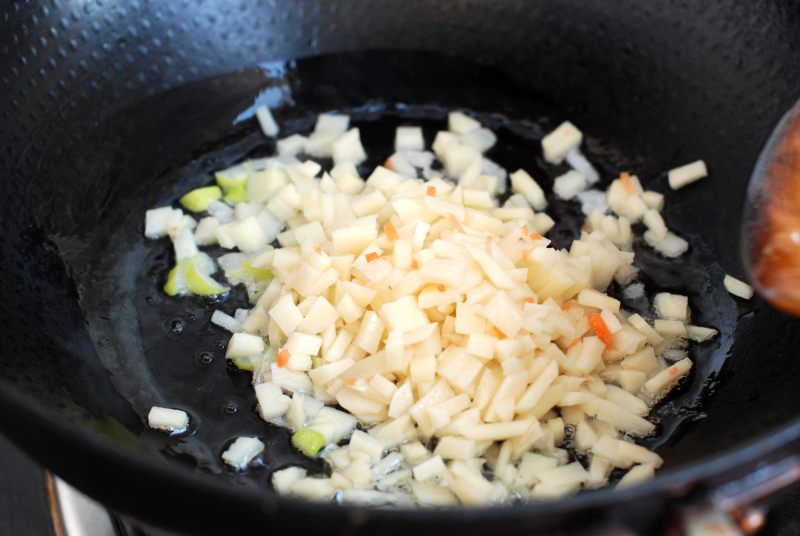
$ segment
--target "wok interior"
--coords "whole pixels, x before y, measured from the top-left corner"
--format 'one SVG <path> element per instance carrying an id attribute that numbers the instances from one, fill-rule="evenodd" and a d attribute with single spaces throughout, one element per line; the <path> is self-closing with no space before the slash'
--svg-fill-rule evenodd
<path id="1" fill-rule="evenodd" d="M 331 4 L 300 2 L 270 7 L 243 2 L 213 24 L 194 14 L 169 44 L 153 45 L 153 39 L 191 9 L 181 2 L 160 13 L 147 33 L 125 31 L 123 21 L 136 19 L 136 8 L 104 19 L 105 39 L 90 34 L 84 49 L 56 58 L 54 73 L 30 88 L 20 83 L 15 106 L 5 110 L 2 161 L 0 301 L 6 310 L 0 318 L 1 374 L 31 398 L 31 404 L 45 404 L 79 427 L 110 437 L 121 447 L 189 463 L 217 454 L 201 441 L 177 448 L 175 442 L 145 431 L 141 416 L 157 396 L 180 407 L 179 392 L 197 377 L 200 365 L 173 364 L 170 377 L 156 375 L 142 349 L 153 342 L 161 355 L 147 357 L 168 360 L 187 337 L 201 338 L 211 351 L 220 337 L 204 327 L 213 307 L 197 302 L 179 304 L 158 333 L 141 331 L 141 317 L 151 302 L 139 290 L 142 276 L 159 282 L 160 273 L 141 274 L 143 262 L 168 263 L 167 249 L 144 245 L 140 230 L 144 211 L 203 181 L 197 173 L 216 163 L 266 148 L 253 121 L 235 121 L 266 87 L 278 88 L 261 95 L 279 105 L 278 118 L 301 130 L 320 111 L 357 107 L 367 102 L 432 104 L 498 113 L 526 121 L 571 119 L 589 135 L 589 151 L 640 174 L 646 186 L 664 191 L 663 170 L 702 157 L 711 169 L 711 178 L 695 188 L 667 196 L 666 221 L 680 233 L 702 236 L 712 258 L 724 271 L 740 274 L 738 235 L 741 205 L 752 165 L 773 124 L 797 95 L 799 73 L 781 69 L 792 62 L 789 32 L 797 17 L 778 8 L 766 14 L 775 32 L 754 34 L 743 23 L 757 7 L 722 1 L 695 8 L 627 2 L 577 8 L 567 1 L 536 2 L 461 3 L 458 18 L 449 6 L 434 2 Z M 758 301 L 738 306 L 739 321 L 730 357 L 705 400 L 703 418 L 685 423 L 674 441 L 660 449 L 671 469 L 723 451 L 800 415 L 800 401 L 791 382 L 800 372 L 795 353 L 800 337 L 797 322 L 773 312 Z M 220 429 L 220 436 L 264 431 L 253 415 L 246 375 L 226 370 L 219 350 L 212 380 L 207 380 L 195 400 L 201 408 L 194 425 Z M 322 55 L 328 59 L 306 62 L 287 74 L 258 68 L 207 80 L 263 61 Z M 283 432 L 271 430 L 268 443 L 280 464 L 293 459 Z M 339 52 L 389 49 L 438 51 L 432 53 L 372 53 L 341 56 Z M 226 35 L 206 42 L 195 38 L 211 28 Z M 253 31 L 223 32 L 251 20 L 258 20 Z M 68 70 L 86 53 L 86 67 L 73 77 Z M 235 419 L 224 414 L 229 402 L 240 408 Z M 222 477 L 253 486 L 253 481 L 226 473 Z M 173 333 L 175 319 L 183 321 L 183 333 Z M 177 45 L 191 42 L 191 55 Z M 219 472 L 219 467 L 201 466 L 200 470 Z M 358 21 L 371 21 L 369 32 Z"/>

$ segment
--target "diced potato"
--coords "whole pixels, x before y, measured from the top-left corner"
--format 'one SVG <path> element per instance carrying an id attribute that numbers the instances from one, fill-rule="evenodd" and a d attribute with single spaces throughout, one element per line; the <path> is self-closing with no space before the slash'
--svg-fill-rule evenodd
<path id="1" fill-rule="evenodd" d="M 678 320 L 684 322 L 688 321 L 688 297 L 680 295 L 662 292 L 655 295 L 653 304 L 656 311 L 661 318 Z"/>
<path id="2" fill-rule="evenodd" d="M 273 473 L 275 490 L 310 498 L 375 505 L 417 503 L 435 505 L 495 503 L 514 496 L 552 498 L 605 484 L 613 467 L 629 469 L 620 488 L 651 477 L 661 458 L 621 437 L 650 435 L 655 426 L 644 418 L 652 405 L 692 369 L 683 338 L 703 342 L 717 335 L 716 329 L 690 325 L 688 297 L 661 291 L 652 303 L 658 317 L 653 326 L 638 314 L 620 313 L 621 303 L 605 293 L 611 283 L 621 284 L 627 300 L 643 296 L 644 284 L 635 281 L 632 222 L 645 223 L 644 240 L 663 255 L 676 258 L 688 249 L 688 243 L 668 230 L 661 213 L 663 195 L 645 190 L 637 176 L 622 173 L 605 192 L 585 189 L 600 176 L 579 149 L 583 134 L 568 121 L 541 140 L 546 161 L 556 163 L 566 158 L 570 171 L 555 180 L 554 193 L 567 200 L 577 196 L 588 215 L 584 231 L 567 250 L 557 250 L 542 236 L 556 224 L 543 210 L 547 202 L 543 190 L 524 169 L 511 173 L 483 156 L 498 138 L 469 116 L 457 111 L 449 115 L 449 132 L 438 132 L 432 147 L 447 175 L 437 176 L 420 127 L 398 127 L 395 152 L 363 182 L 356 166 L 366 158 L 358 128 L 350 128 L 349 117 L 321 114 L 309 138 L 297 135 L 277 141 L 279 157 L 256 159 L 217 173 L 214 195 L 228 195 L 207 205 L 209 216 L 198 224 L 180 210 L 164 207 L 147 212 L 145 229 L 148 237 L 170 236 L 178 260 L 198 255 L 198 244 L 241 250 L 221 257 L 219 263 L 232 283 L 243 282 L 255 306 L 230 317 L 215 314 L 215 321 L 234 333 L 226 355 L 252 368 L 260 417 L 314 438 L 314 445 L 295 441 L 309 456 L 320 452 L 334 470 L 329 478 L 310 477 L 299 467 Z M 573 427 L 572 446 L 591 460 L 588 470 L 572 460 L 562 444 Z M 329 175 L 314 161 L 294 158 L 299 152 L 335 160 Z M 724 284 L 734 294 L 750 297 L 752 288 L 728 277 Z M 695 169 L 672 170 L 670 179 L 686 185 L 697 173 Z M 496 198 L 509 184 L 515 193 L 500 204 Z M 252 456 L 225 454 L 239 467 Z M 485 462 L 495 471 L 491 482 L 481 474 Z M 266 131 L 274 131 L 267 116 L 259 112 Z M 435 437 L 434 453 L 420 443 Z M 598 311 L 604 330 L 589 317 Z M 357 422 L 370 427 L 368 433 L 355 429 Z"/>
<path id="3" fill-rule="evenodd" d="M 651 231 L 649 230 L 645 232 L 644 237 L 646 242 L 664 256 L 670 258 L 676 258 L 682 255 L 688 250 L 689 245 L 687 241 L 671 232 L 668 231 L 665 238 L 661 239 Z"/>
<path id="4" fill-rule="evenodd" d="M 368 245 L 374 241 L 378 235 L 376 225 L 367 223 L 356 226 L 336 229 L 332 232 L 333 254 L 338 255 L 349 254 L 360 255 Z"/>
<path id="5" fill-rule="evenodd" d="M 469 132 L 480 128 L 481 126 L 479 122 L 463 113 L 457 111 L 448 113 L 448 127 L 449 131 L 458 134 Z"/>
<path id="6" fill-rule="evenodd" d="M 431 479 L 438 478 L 443 478 L 446 476 L 447 470 L 441 456 L 436 455 L 414 466 L 412 471 L 415 480 L 419 482 L 424 482 Z"/>
<path id="7" fill-rule="evenodd" d="M 320 366 L 318 366 L 308 372 L 309 376 L 314 383 L 321 385 L 325 385 L 329 383 L 339 376 L 351 367 L 354 363 L 353 359 L 345 358 Z"/>
<path id="8" fill-rule="evenodd" d="M 540 484 L 545 486 L 558 485 L 582 484 L 588 481 L 589 474 L 578 461 L 573 463 L 554 468 L 541 471 L 537 476 Z"/>
<path id="9" fill-rule="evenodd" d="M 326 479 L 306 477 L 293 483 L 290 489 L 290 494 L 299 496 L 307 499 L 322 500 L 330 500 L 336 491 L 331 483 L 330 479 Z"/>
<path id="10" fill-rule="evenodd" d="M 226 357 L 230 359 L 254 356 L 263 353 L 265 348 L 263 339 L 259 336 L 242 333 L 234 333 L 228 344 L 226 352 Z"/>
<path id="11" fill-rule="evenodd" d="M 413 481 L 411 485 L 414 497 L 420 504 L 425 506 L 440 507 L 456 505 L 458 501 L 451 491 L 447 489 L 434 484 L 424 483 Z"/>
<path id="12" fill-rule="evenodd" d="M 379 440 L 385 449 L 392 448 L 405 443 L 417 437 L 417 433 L 410 415 L 404 415 L 387 421 L 370 429 L 369 433 Z"/>
<path id="13" fill-rule="evenodd" d="M 652 423 L 626 410 L 620 406 L 607 400 L 596 398 L 594 400 L 584 405 L 588 414 L 595 416 L 598 421 L 612 426 L 618 430 L 628 433 L 635 436 L 645 436 L 649 435 L 654 431 L 655 427 Z"/>
<path id="14" fill-rule="evenodd" d="M 377 314 L 372 311 L 367 311 L 361 322 L 359 331 L 354 340 L 355 345 L 369 353 L 374 353 L 377 349 L 380 343 L 384 327 L 383 323 L 380 319 Z"/>
<path id="15" fill-rule="evenodd" d="M 638 314 L 634 314 L 627 318 L 629 323 L 641 333 L 647 337 L 647 342 L 655 347 L 663 342 L 663 337 Z"/>
<path id="16" fill-rule="evenodd" d="M 572 149 L 579 146 L 582 140 L 583 136 L 580 130 L 568 121 L 565 121 L 554 130 L 542 139 L 542 147 L 545 160 L 551 163 L 559 163 L 566 155 Z"/>
<path id="17" fill-rule="evenodd" d="M 317 355 L 319 353 L 322 343 L 322 337 L 295 332 L 290 335 L 285 346 L 290 352 L 295 352 L 307 354 L 311 356 Z"/>
<path id="18" fill-rule="evenodd" d="M 708 175 L 706 166 L 704 160 L 698 160 L 691 163 L 672 169 L 668 173 L 668 181 L 671 188 L 676 190 L 703 178 Z"/>
<path id="19" fill-rule="evenodd" d="M 297 308 L 290 294 L 285 294 L 275 302 L 269 312 L 270 317 L 283 332 L 285 334 L 291 334 L 303 320 L 303 316 Z"/>
<path id="20" fill-rule="evenodd" d="M 687 325 L 686 328 L 688 338 L 696 342 L 704 342 L 713 338 L 719 333 L 716 329 L 706 327 L 691 325 Z"/>
<path id="21" fill-rule="evenodd" d="M 619 301 L 593 289 L 582 289 L 578 295 L 577 302 L 582 305 L 599 309 L 606 309 L 614 313 L 619 313 L 620 307 L 620 303 Z"/>
<path id="22" fill-rule="evenodd" d="M 384 448 L 380 441 L 368 434 L 359 430 L 355 430 L 350 437 L 349 445 L 350 451 L 357 451 L 365 453 L 373 462 L 377 462 L 382 456 Z"/>
<path id="23" fill-rule="evenodd" d="M 464 349 L 456 346 L 449 346 L 438 358 L 437 369 L 437 373 L 456 389 L 463 392 L 474 382 L 483 369 L 483 363 L 478 359 L 472 356 Z"/>
<path id="24" fill-rule="evenodd" d="M 264 444 L 258 438 L 252 437 L 238 437 L 222 454 L 222 460 L 235 469 L 242 470 L 246 468 L 254 458 L 260 454 L 264 449 Z"/>
<path id="25" fill-rule="evenodd" d="M 272 382 L 288 392 L 309 393 L 313 393 L 313 385 L 307 373 L 302 371 L 296 371 L 286 367 L 280 367 L 274 363 L 270 365 L 271 378 Z"/>
<path id="26" fill-rule="evenodd" d="M 371 415 L 378 415 L 384 413 L 386 406 L 381 403 L 368 398 L 352 388 L 346 387 L 337 392 L 336 397 L 338 404 L 351 413 L 362 418 Z"/>
<path id="27" fill-rule="evenodd" d="M 617 484 L 616 489 L 623 489 L 634 486 L 653 478 L 655 473 L 655 467 L 651 464 L 640 464 L 632 468 L 621 478 Z"/>
<path id="28" fill-rule="evenodd" d="M 356 216 L 361 217 L 378 213 L 386 206 L 387 201 L 384 195 L 379 190 L 375 190 L 367 194 L 363 194 L 352 202 L 351 207 Z"/>
<path id="29" fill-rule="evenodd" d="M 424 142 L 423 133 L 421 127 L 412 127 L 402 126 L 397 128 L 396 132 L 394 145 L 395 151 L 420 151 L 424 150 Z"/>
<path id="30" fill-rule="evenodd" d="M 299 467 L 289 467 L 284 469 L 273 472 L 271 479 L 273 487 L 278 493 L 286 494 L 290 493 L 292 486 L 297 482 L 305 478 L 307 473 L 306 470 Z"/>
<path id="31" fill-rule="evenodd" d="M 392 331 L 407 332 L 421 327 L 427 324 L 428 320 L 425 315 L 419 308 L 415 299 L 411 296 L 407 296 L 392 302 L 384 303 L 380 309 L 380 316 L 386 326 Z"/>
<path id="32" fill-rule="evenodd" d="M 647 374 L 654 372 L 660 368 L 659 362 L 652 347 L 646 347 L 641 350 L 623 359 L 621 363 L 622 367 L 627 369 L 638 370 Z"/>
<path id="33" fill-rule="evenodd" d="M 313 301 L 313 304 L 303 319 L 297 326 L 298 330 L 308 334 L 319 334 L 338 319 L 339 315 L 335 308 L 322 295 Z"/>
<path id="34" fill-rule="evenodd" d="M 666 239 L 668 231 L 663 219 L 659 212 L 653 208 L 649 208 L 644 214 L 642 219 L 644 224 L 657 239 L 662 241 Z"/>
<path id="35" fill-rule="evenodd" d="M 389 406 L 388 413 L 389 417 L 396 418 L 408 413 L 411 408 L 414 404 L 414 396 L 410 382 L 406 382 L 398 388 L 393 395 Z"/>
<path id="36" fill-rule="evenodd" d="M 620 388 L 611 385 L 607 387 L 606 399 L 616 404 L 630 412 L 636 415 L 646 415 L 649 410 L 648 406 L 639 398 Z"/>
<path id="37" fill-rule="evenodd" d="M 729 275 L 726 274 L 723 282 L 726 289 L 729 293 L 737 297 L 747 300 L 751 299 L 753 295 L 753 288 L 746 283 Z"/>
<path id="38" fill-rule="evenodd" d="M 412 441 L 412 442 L 404 444 L 400 446 L 400 452 L 408 463 L 413 464 L 417 464 L 423 461 L 431 455 L 427 448 L 418 441 Z"/>
<path id="39" fill-rule="evenodd" d="M 467 462 L 455 462 L 451 465 L 449 482 L 451 491 L 458 497 L 462 504 L 467 505 L 480 505 L 490 503 L 497 494 L 502 492 L 485 479 L 480 473 L 471 469 L 467 465 L 459 465 Z"/>
<path id="40" fill-rule="evenodd" d="M 580 192 L 584 191 L 588 186 L 586 179 L 582 174 L 573 170 L 571 170 L 556 178 L 553 186 L 553 190 L 556 195 L 562 199 L 568 200 L 572 199 Z"/>
<path id="41" fill-rule="evenodd" d="M 448 460 L 472 460 L 476 455 L 476 444 L 473 440 L 455 436 L 446 436 L 441 438 L 434 451 L 434 454 Z"/>
<path id="42" fill-rule="evenodd" d="M 558 375 L 558 366 L 556 362 L 551 359 L 521 397 L 517 403 L 516 410 L 519 412 L 524 412 L 533 409 L 539 402 L 542 398 L 544 394 Z"/>
<path id="43" fill-rule="evenodd" d="M 182 410 L 153 406 L 148 413 L 148 426 L 153 429 L 164 431 L 173 434 L 181 433 L 187 430 L 189 423 L 189 417 L 187 413 Z"/>
<path id="44" fill-rule="evenodd" d="M 530 427 L 538 425 L 534 419 L 524 419 L 515 421 L 498 423 L 482 424 L 467 426 L 462 429 L 462 434 L 467 438 L 479 441 L 486 440 L 490 440 L 494 441 L 511 438 L 523 435 Z"/>
<path id="45" fill-rule="evenodd" d="M 464 145 L 472 148 L 482 153 L 486 152 L 494 146 L 497 140 L 496 135 L 490 130 L 486 128 L 480 128 L 461 133 L 459 136 L 459 142 Z"/>
<path id="46" fill-rule="evenodd" d="M 686 326 L 681 320 L 674 320 L 656 319 L 654 323 L 654 329 L 661 335 L 670 338 L 681 338 L 686 337 Z"/>
<path id="47" fill-rule="evenodd" d="M 409 376 L 410 380 L 414 383 L 421 383 L 432 382 L 435 377 L 437 365 L 436 356 L 432 353 L 417 351 L 411 360 Z"/>
<path id="48" fill-rule="evenodd" d="M 538 184 L 526 171 L 520 169 L 510 175 L 511 185 L 514 192 L 522 194 L 525 198 L 535 210 L 540 211 L 544 209 L 547 204 L 544 192 Z"/>
<path id="49" fill-rule="evenodd" d="M 366 154 L 360 140 L 360 132 L 358 128 L 354 128 L 341 135 L 331 146 L 331 151 L 335 165 L 344 162 L 351 162 L 357 165 L 366 160 Z"/>
<path id="50" fill-rule="evenodd" d="M 663 463 L 661 457 L 641 446 L 625 441 L 606 436 L 602 436 L 595 444 L 593 448 L 593 453 L 605 459 L 618 468 L 628 468 L 635 464 L 652 464 L 655 468 L 660 467 Z"/>
<path id="51" fill-rule="evenodd" d="M 466 349 L 467 352 L 484 360 L 491 359 L 494 354 L 495 347 L 498 341 L 497 337 L 483 334 L 478 332 L 470 332 L 468 338 Z"/>
<path id="52" fill-rule="evenodd" d="M 653 191 L 644 191 L 640 196 L 641 198 L 649 208 L 659 211 L 661 211 L 663 207 L 664 202 L 664 198 L 663 194 Z"/>
<path id="53" fill-rule="evenodd" d="M 653 397 L 657 397 L 663 393 L 673 384 L 688 374 L 693 364 L 689 358 L 685 358 L 670 366 L 663 370 L 648 380 L 644 385 L 644 391 Z"/>

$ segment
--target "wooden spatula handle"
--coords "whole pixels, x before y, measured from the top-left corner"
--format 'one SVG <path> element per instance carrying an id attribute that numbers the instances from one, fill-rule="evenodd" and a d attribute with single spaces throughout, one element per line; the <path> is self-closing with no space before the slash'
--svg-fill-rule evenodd
<path id="1" fill-rule="evenodd" d="M 745 232 L 745 261 L 749 262 L 752 278 L 760 293 L 775 307 L 791 314 L 800 315 L 800 102 L 783 119 L 765 148 L 751 182 L 748 198 Z"/>

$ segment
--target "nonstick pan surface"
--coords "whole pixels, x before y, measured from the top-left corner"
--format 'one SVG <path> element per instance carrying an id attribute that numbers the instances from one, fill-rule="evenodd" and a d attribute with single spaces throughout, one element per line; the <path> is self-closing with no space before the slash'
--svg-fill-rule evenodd
<path id="1" fill-rule="evenodd" d="M 108 30 L 102 40 L 89 30 L 83 44 L 66 53 L 64 77 L 45 76 L 27 87 L 18 80 L 44 52 L 26 60 L 25 69 L 8 53 L 12 102 L 4 109 L 1 230 L 2 333 L 3 429 L 59 473 L 120 509 L 161 522 L 216 533 L 223 527 L 249 529 L 266 524 L 310 530 L 324 520 L 328 529 L 432 530 L 441 523 L 495 532 L 620 519 L 644 528 L 658 522 L 671 496 L 683 496 L 701 479 L 752 459 L 755 451 L 739 451 L 736 458 L 716 458 L 751 438 L 796 420 L 800 406 L 791 378 L 800 371 L 793 353 L 800 339 L 798 324 L 757 302 L 737 303 L 720 289 L 724 272 L 739 274 L 737 232 L 746 179 L 771 125 L 798 94 L 798 74 L 782 70 L 785 55 L 796 51 L 797 12 L 790 5 L 768 4 L 758 13 L 774 31 L 761 34 L 746 23 L 749 9 L 720 2 L 697 12 L 665 1 L 659 10 L 609 2 L 608 13 L 546 1 L 533 8 L 512 2 L 461 4 L 462 24 L 445 23 L 442 9 L 423 3 L 366 7 L 341 4 L 263 6 L 237 3 L 245 12 L 275 14 L 270 31 L 312 36 L 305 42 L 294 37 L 258 46 L 248 37 L 208 37 L 204 56 L 188 57 L 158 39 L 168 22 L 188 13 L 188 4 L 165 9 L 138 4 L 126 12 L 91 7 L 61 30 L 69 36 L 88 19 Z M 246 303 L 236 292 L 225 304 L 166 299 L 159 291 L 170 259 L 167 245 L 142 240 L 143 210 L 176 199 L 180 192 L 209 180 L 208 172 L 246 156 L 266 154 L 271 148 L 248 115 L 255 101 L 273 106 L 286 133 L 309 129 L 317 112 L 335 110 L 351 113 L 377 155 L 387 152 L 393 128 L 402 121 L 422 122 L 429 138 L 450 106 L 475 111 L 499 133 L 498 160 L 552 177 L 530 148 L 549 127 L 568 117 L 588 132 L 587 149 L 608 172 L 630 169 L 645 177 L 649 187 L 667 192 L 667 220 L 693 243 L 690 259 L 671 265 L 641 253 L 653 276 L 647 288 L 689 291 L 700 321 L 722 331 L 719 341 L 693 349 L 699 368 L 693 379 L 657 411 L 664 432 L 657 441 L 668 466 L 653 484 L 619 495 L 598 492 L 554 504 L 444 513 L 395 514 L 276 500 L 265 487 L 271 469 L 305 461 L 289 448 L 287 434 L 257 420 L 247 374 L 228 367 L 223 358 L 226 335 L 207 324 L 212 309 Z M 224 470 L 217 460 L 227 441 L 246 433 L 267 438 L 265 466 L 242 476 Z M 142 417 L 153 403 L 187 408 L 192 415 L 194 434 L 183 442 L 145 430 Z M 708 162 L 714 177 L 693 190 L 670 195 L 662 171 L 700 156 Z M 361 13 L 386 31 L 357 39 L 316 22 Z M 229 16 L 206 6 L 174 29 L 171 37 L 230 23 Z M 142 37 L 116 25 L 153 12 L 147 42 L 162 54 L 142 50 Z M 635 512 L 607 506 L 658 496 Z M 770 438 L 775 445 L 791 440 L 793 427 Z M 566 243 L 574 231 L 565 224 L 553 237 Z M 53 39 L 69 51 L 71 42 L 61 34 Z M 755 48 L 729 38 L 759 39 Z M 360 48 L 404 51 L 340 52 Z M 30 14 L 21 9 L 11 18 L 17 22 Z M 315 56 L 292 63 L 284 58 Z"/>

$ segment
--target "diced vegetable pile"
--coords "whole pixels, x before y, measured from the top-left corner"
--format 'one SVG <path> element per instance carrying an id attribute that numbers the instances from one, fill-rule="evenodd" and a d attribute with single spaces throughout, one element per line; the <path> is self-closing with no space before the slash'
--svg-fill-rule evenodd
<path id="1" fill-rule="evenodd" d="M 239 283 L 246 287 L 254 307 L 231 315 L 218 310 L 211 321 L 233 332 L 226 355 L 241 368 L 252 371 L 260 415 L 266 421 L 292 429 L 292 444 L 307 457 L 321 456 L 332 466 L 330 477 L 310 476 L 296 466 L 273 473 L 272 484 L 278 492 L 311 498 L 379 504 L 479 505 L 519 498 L 551 498 L 605 485 L 613 468 L 628 470 L 617 486 L 629 486 L 652 476 L 663 460 L 632 440 L 652 434 L 655 426 L 646 418 L 652 406 L 692 369 L 686 343 L 714 338 L 715 329 L 691 325 L 688 297 L 664 292 L 653 298 L 654 320 L 627 311 L 605 291 L 613 281 L 641 296 L 634 260 L 632 223 L 644 223 L 644 241 L 668 258 L 685 253 L 689 244 L 668 229 L 661 215 L 663 195 L 643 188 L 637 176 L 622 172 L 604 192 L 592 188 L 601 177 L 580 151 L 582 132 L 565 122 L 541 141 L 546 162 L 567 162 L 571 170 L 555 179 L 554 195 L 580 201 L 587 216 L 582 235 L 568 249 L 554 249 L 545 235 L 553 225 L 544 191 L 525 169 L 510 174 L 483 155 L 496 141 L 495 135 L 470 116 L 454 111 L 428 151 L 420 127 L 398 127 L 394 153 L 362 179 L 357 166 L 367 159 L 358 128 L 350 128 L 348 116 L 322 114 L 309 137 L 297 134 L 278 140 L 276 157 L 247 161 L 216 173 L 216 184 L 191 191 L 179 200 L 184 209 L 202 216 L 198 223 L 181 209 L 165 207 L 147 211 L 146 236 L 172 238 L 176 261 L 164 289 L 170 295 L 218 296 Z M 233 467 L 244 469 L 265 447 L 257 438 L 239 438 L 222 457 Z M 706 175 L 703 162 L 670 173 L 670 184 L 677 188 Z M 269 136 L 279 130 L 268 110 L 260 109 L 257 117 Z M 168 430 L 187 422 L 170 414 L 151 425 Z M 233 251 L 215 260 L 198 249 L 213 244 Z M 586 462 L 575 461 L 564 447 L 567 440 Z M 309 157 L 333 159 L 329 172 Z M 220 265 L 228 285 L 211 277 Z M 497 198 L 510 187 L 513 193 L 501 205 Z"/>

